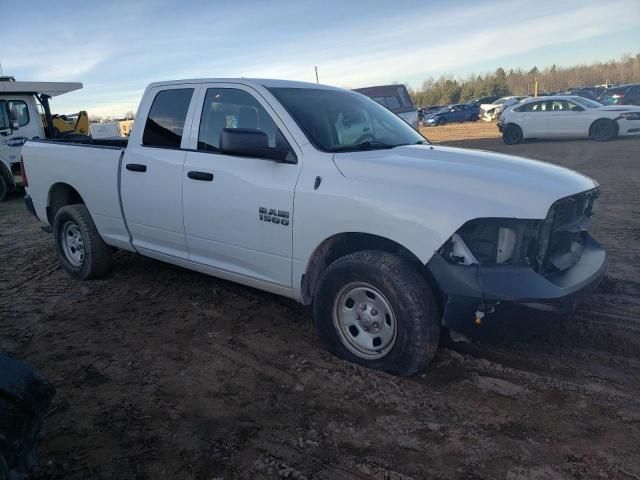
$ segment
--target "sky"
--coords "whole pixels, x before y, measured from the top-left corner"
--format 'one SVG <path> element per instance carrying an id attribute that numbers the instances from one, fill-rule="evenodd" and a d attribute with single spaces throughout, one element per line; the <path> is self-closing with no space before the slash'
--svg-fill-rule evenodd
<path id="1" fill-rule="evenodd" d="M 167 1 L 159 0 L 55 2 L 0 0 L 0 61 L 3 73 L 25 81 L 82 81 L 84 88 L 52 100 L 53 113 L 71 113 L 86 109 L 90 115 L 119 116 L 135 109 L 148 82 L 185 78 L 250 77 L 315 81 L 314 66 L 318 66 L 320 83 L 352 88 L 396 82 L 418 87 L 426 78 L 449 74 L 459 77 L 492 71 L 498 67 L 527 69 L 554 64 L 565 66 L 600 61 L 640 52 L 640 0 L 535 0 L 482 1 L 402 0 L 357 1 L 353 0 L 233 1 Z"/>

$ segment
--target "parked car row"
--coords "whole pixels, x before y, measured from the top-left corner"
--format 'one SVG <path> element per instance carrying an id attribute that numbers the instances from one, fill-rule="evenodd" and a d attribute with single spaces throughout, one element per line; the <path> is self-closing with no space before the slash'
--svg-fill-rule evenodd
<path id="1" fill-rule="evenodd" d="M 640 107 L 629 105 L 607 105 L 579 96 L 546 96 L 529 98 L 504 109 L 498 120 L 498 127 L 503 135 L 503 141 L 510 145 L 519 143 L 526 139 L 537 138 L 591 138 L 598 141 L 607 141 L 619 136 L 640 135 Z"/>
<path id="2" fill-rule="evenodd" d="M 487 121 L 497 121 L 502 111 L 515 104 L 532 97 L 530 94 L 521 96 L 507 96 L 503 97 L 491 96 L 476 98 L 464 103 L 444 106 L 440 105 L 423 106 L 418 109 L 418 115 L 424 126 L 436 126 L 454 122 L 475 121 L 479 119 Z M 543 97 L 558 96 L 577 96 L 598 102 L 603 105 L 640 105 L 640 84 L 631 84 L 623 85 L 599 85 L 591 87 L 578 87 L 570 88 L 560 92 L 545 92 Z"/>

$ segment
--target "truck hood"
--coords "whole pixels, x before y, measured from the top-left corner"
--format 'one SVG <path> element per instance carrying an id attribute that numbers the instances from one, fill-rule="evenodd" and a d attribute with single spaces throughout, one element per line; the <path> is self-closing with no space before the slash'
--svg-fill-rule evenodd
<path id="1" fill-rule="evenodd" d="M 338 169 L 345 177 L 358 181 L 397 187 L 406 199 L 415 197 L 411 193 L 418 191 L 425 195 L 422 200 L 426 202 L 453 202 L 474 216 L 497 216 L 527 218 L 544 218 L 551 204 L 561 198 L 596 187 L 598 182 L 575 171 L 544 162 L 508 155 L 476 150 L 426 145 L 410 145 L 384 150 L 339 153 L 334 155 L 334 161 Z"/>

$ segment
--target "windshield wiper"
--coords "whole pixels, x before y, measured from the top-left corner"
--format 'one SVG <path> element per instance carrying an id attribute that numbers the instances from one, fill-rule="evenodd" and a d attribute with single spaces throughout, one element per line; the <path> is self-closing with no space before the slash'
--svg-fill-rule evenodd
<path id="1" fill-rule="evenodd" d="M 333 152 L 350 151 L 361 151 L 379 149 L 390 149 L 395 147 L 399 145 L 391 145 L 375 140 L 373 141 L 365 141 L 358 144 L 344 146 L 340 146 L 332 149 Z"/>

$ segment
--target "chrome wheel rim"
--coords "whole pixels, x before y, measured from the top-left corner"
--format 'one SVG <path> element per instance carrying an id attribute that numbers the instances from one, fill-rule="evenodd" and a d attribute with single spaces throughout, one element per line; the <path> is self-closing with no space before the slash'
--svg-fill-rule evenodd
<path id="1" fill-rule="evenodd" d="M 82 235 L 78 227 L 75 223 L 69 221 L 64 224 L 61 230 L 61 236 L 60 241 L 64 255 L 69 263 L 75 267 L 81 266 L 84 260 L 85 255 L 84 242 Z"/>
<path id="2" fill-rule="evenodd" d="M 390 303 L 382 293 L 375 287 L 365 282 L 353 282 L 342 287 L 335 298 L 333 308 L 333 323 L 344 346 L 352 353 L 361 358 L 371 360 L 379 359 L 387 355 L 394 345 L 397 337 L 397 321 Z"/>

